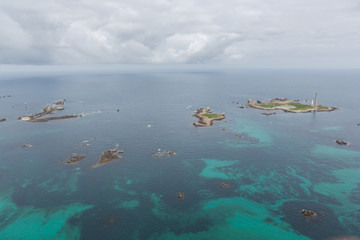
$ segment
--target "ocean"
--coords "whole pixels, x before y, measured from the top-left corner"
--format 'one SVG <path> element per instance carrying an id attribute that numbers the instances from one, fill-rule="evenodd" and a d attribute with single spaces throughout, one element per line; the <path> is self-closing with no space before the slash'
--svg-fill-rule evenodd
<path id="1" fill-rule="evenodd" d="M 130 68 L 123 66 L 111 71 L 84 70 L 80 71 L 15 71 L 3 72 L 0 77 L 0 117 L 7 118 L 0 125 L 0 239 L 108 239 L 180 239 L 252 239 L 334 239 L 345 236 L 360 237 L 360 126 L 355 125 L 360 122 L 360 70 L 344 69 L 264 69 L 147 67 Z M 284 97 L 310 103 L 319 92 L 319 104 L 339 108 L 332 112 L 290 113 L 276 111 L 276 115 L 264 116 L 262 110 L 239 107 L 246 104 L 248 99 L 264 100 L 276 97 Z M 59 99 L 66 99 L 63 111 L 56 111 L 52 116 L 82 114 L 81 118 L 57 120 L 46 122 L 26 122 L 17 120 L 18 117 L 38 113 Z M 226 114 L 226 118 L 210 127 L 196 127 L 191 124 L 198 120 L 193 116 L 195 109 L 208 106 L 215 112 Z M 123 150 L 122 157 L 94 168 L 103 151 L 116 148 Z M 78 164 L 66 164 L 66 160 L 74 154 L 86 155 Z M 315 210 L 316 217 L 306 217 L 301 214 L 302 209 Z M 152 155 L 167 150 L 177 153 L 170 156 L 156 157 Z M 339 138 L 351 144 L 342 147 L 334 142 Z M 183 199 L 178 198 L 178 192 L 185 194 Z M 21 148 L 25 144 L 31 144 L 32 148 Z M 228 188 L 221 187 L 222 183 L 230 184 Z"/>

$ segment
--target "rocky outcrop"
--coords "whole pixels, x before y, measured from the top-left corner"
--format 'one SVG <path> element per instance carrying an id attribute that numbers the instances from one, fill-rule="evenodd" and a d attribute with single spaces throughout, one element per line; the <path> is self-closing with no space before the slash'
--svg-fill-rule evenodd
<path id="1" fill-rule="evenodd" d="M 117 154 L 121 154 L 125 152 L 121 150 L 119 150 L 116 148 L 117 149 L 112 149 L 104 151 L 101 156 L 100 161 L 95 165 L 92 167 L 97 167 L 106 163 L 122 157 Z"/>
<path id="2" fill-rule="evenodd" d="M 194 126 L 201 127 L 205 127 L 212 126 L 214 120 L 221 120 L 225 118 L 225 113 L 218 114 L 216 113 L 212 113 L 209 106 L 208 108 L 201 108 L 197 109 L 195 114 L 193 116 L 197 117 L 199 119 L 198 121 L 193 123 Z M 213 117 L 207 117 L 209 116 L 215 116 Z"/>
<path id="3" fill-rule="evenodd" d="M 85 158 L 85 156 L 83 155 L 74 155 L 70 157 L 66 160 L 67 165 L 68 164 L 75 164 L 79 162 Z"/>
<path id="4" fill-rule="evenodd" d="M 26 144 L 21 146 L 23 148 L 31 148 L 33 146 L 30 144 Z"/>
<path id="5" fill-rule="evenodd" d="M 262 113 L 262 115 L 270 116 L 271 115 L 275 115 L 277 113 L 274 112 L 270 112 L 272 113 Z"/>
<path id="6" fill-rule="evenodd" d="M 184 194 L 181 192 L 176 193 L 178 194 L 178 196 L 180 199 L 184 199 Z"/>
<path id="7" fill-rule="evenodd" d="M 5 118 L 1 118 L 0 116 L 0 122 L 6 121 L 6 119 Z"/>
<path id="8" fill-rule="evenodd" d="M 64 105 L 64 100 L 61 100 L 61 99 L 57 101 L 56 100 L 55 105 Z"/>
<path id="9" fill-rule="evenodd" d="M 226 183 L 222 183 L 219 185 L 223 188 L 229 188 L 230 186 L 231 185 Z"/>
<path id="10" fill-rule="evenodd" d="M 336 140 L 335 142 L 340 145 L 348 145 L 349 143 L 343 140 Z"/>
<path id="11" fill-rule="evenodd" d="M 301 212 L 303 216 L 316 216 L 316 212 L 315 212 L 311 210 L 302 209 L 302 211 Z"/>

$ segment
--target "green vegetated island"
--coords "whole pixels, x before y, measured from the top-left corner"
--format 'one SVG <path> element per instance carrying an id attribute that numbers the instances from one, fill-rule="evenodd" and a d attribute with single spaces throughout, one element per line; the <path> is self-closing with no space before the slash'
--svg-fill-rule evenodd
<path id="1" fill-rule="evenodd" d="M 298 99 L 293 101 L 286 98 L 274 98 L 266 102 L 263 102 L 259 100 L 255 101 L 250 99 L 248 101 L 248 106 L 253 108 L 265 110 L 282 110 L 285 112 L 297 113 L 316 112 L 327 112 L 336 110 L 336 108 L 334 107 L 329 107 L 318 104 L 317 103 L 313 104 L 313 103 L 309 105 L 307 104 L 300 103 Z"/>
<path id="2" fill-rule="evenodd" d="M 225 113 L 220 113 L 222 114 L 216 113 L 212 113 L 209 106 L 206 108 L 201 108 L 197 109 L 195 114 L 193 115 L 199 119 L 198 121 L 193 123 L 194 126 L 203 127 L 205 127 L 212 126 L 214 120 L 221 120 L 225 118 Z"/>

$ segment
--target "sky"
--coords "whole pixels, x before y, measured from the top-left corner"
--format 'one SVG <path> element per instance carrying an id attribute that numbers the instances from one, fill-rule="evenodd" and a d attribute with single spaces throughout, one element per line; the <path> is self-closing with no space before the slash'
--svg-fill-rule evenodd
<path id="1" fill-rule="evenodd" d="M 360 0 L 183 0 L 41 0 L 0 0 L 0 64 L 13 64 L 17 65 L 28 64 L 52 65 L 61 64 L 67 65 L 88 64 L 186 64 L 233 65 L 247 67 L 360 67 Z"/>

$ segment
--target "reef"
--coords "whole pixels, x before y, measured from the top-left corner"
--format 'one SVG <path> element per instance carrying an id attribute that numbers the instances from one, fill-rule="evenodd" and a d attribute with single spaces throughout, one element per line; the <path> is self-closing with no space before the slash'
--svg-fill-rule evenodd
<path id="1" fill-rule="evenodd" d="M 46 106 L 41 113 L 37 113 L 29 116 L 23 116 L 18 118 L 18 120 L 30 122 L 46 122 L 54 120 L 59 120 L 63 119 L 76 118 L 81 117 L 81 115 L 67 115 L 55 117 L 40 118 L 42 117 L 49 114 L 53 114 L 55 111 L 60 110 L 64 110 L 64 107 L 58 106 Z M 61 100 L 60 100 L 56 102 L 55 105 L 62 105 L 65 103 Z M 60 103 L 58 102 L 61 101 Z"/>
<path id="2" fill-rule="evenodd" d="M 75 164 L 79 162 L 85 158 L 85 156 L 83 155 L 74 155 L 70 157 L 66 160 L 67 165 L 68 164 Z"/>
<path id="3" fill-rule="evenodd" d="M 349 143 L 343 140 L 336 140 L 335 142 L 340 145 L 348 145 Z"/>
<path id="4" fill-rule="evenodd" d="M 225 113 L 220 113 L 222 114 L 216 113 L 212 113 L 209 106 L 206 108 L 201 108 L 197 109 L 195 114 L 193 116 L 197 117 L 199 119 L 198 121 L 193 123 L 194 126 L 201 127 L 205 127 L 212 126 L 214 120 L 221 120 L 225 118 Z"/>
<path id="5" fill-rule="evenodd" d="M 308 216 L 316 216 L 316 212 L 315 212 L 311 210 L 302 209 L 301 213 L 303 214 L 301 215 Z"/>
<path id="6" fill-rule="evenodd" d="M 249 99 L 247 105 L 248 106 L 252 108 L 264 110 L 281 110 L 285 112 L 296 113 L 318 112 L 328 112 L 336 110 L 336 108 L 334 107 L 329 107 L 318 104 L 317 106 L 304 104 L 301 103 L 297 100 L 292 101 L 286 98 L 274 98 L 268 101 L 264 102 L 263 102 L 259 100 L 256 101 Z M 263 114 L 266 115 L 268 114 Z"/>
<path id="7" fill-rule="evenodd" d="M 117 154 L 121 154 L 125 152 L 121 150 L 119 150 L 116 148 L 117 149 L 112 149 L 104 151 L 101 156 L 100 160 L 97 164 L 93 166 L 94 168 L 102 165 L 108 162 L 112 161 L 116 159 L 120 159 L 122 157 Z"/>
<path id="8" fill-rule="evenodd" d="M 152 155 L 152 157 L 156 157 L 158 158 L 165 157 L 169 157 L 176 154 L 175 152 L 166 150 L 162 151 L 159 149 L 160 150 L 156 153 Z"/>
<path id="9" fill-rule="evenodd" d="M 0 116 L 0 122 L 6 121 L 6 118 L 1 118 Z"/>

